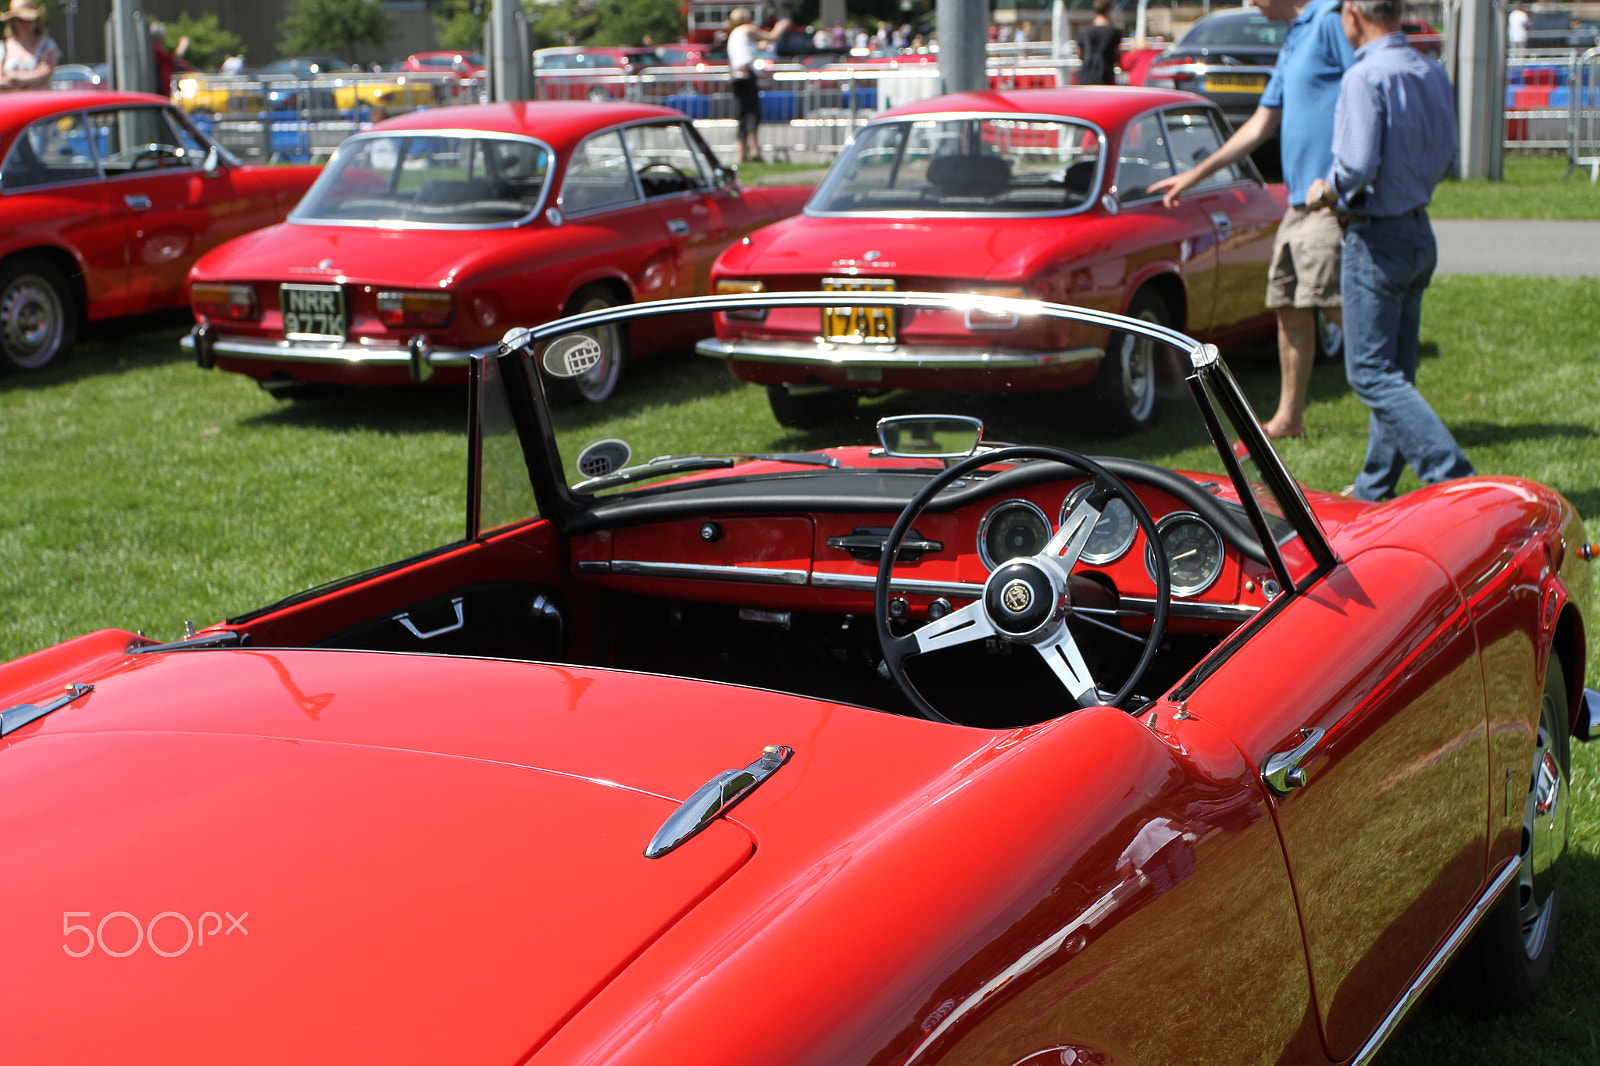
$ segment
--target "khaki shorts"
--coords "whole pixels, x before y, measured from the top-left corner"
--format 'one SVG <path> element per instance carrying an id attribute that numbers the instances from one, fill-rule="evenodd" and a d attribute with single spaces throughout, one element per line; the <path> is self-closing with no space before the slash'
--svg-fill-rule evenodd
<path id="1" fill-rule="evenodd" d="M 1341 307 L 1340 260 L 1342 231 L 1334 212 L 1327 210 L 1309 210 L 1303 206 L 1290 206 L 1279 227 L 1274 242 L 1266 298 L 1267 308 L 1295 307 L 1300 308 Z"/>

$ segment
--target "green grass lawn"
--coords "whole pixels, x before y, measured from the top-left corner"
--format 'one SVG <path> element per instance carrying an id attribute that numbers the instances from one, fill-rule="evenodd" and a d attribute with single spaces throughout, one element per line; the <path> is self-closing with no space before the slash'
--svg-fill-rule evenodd
<path id="1" fill-rule="evenodd" d="M 464 390 L 353 390 L 306 402 L 277 402 L 241 376 L 197 370 L 178 349 L 179 319 L 121 323 L 93 332 L 69 363 L 42 374 L 0 378 L 0 661 L 105 625 L 145 630 L 160 638 L 178 637 L 185 619 L 202 624 L 270 602 L 292 591 L 459 537 L 464 489 Z M 1481 471 L 1528 476 L 1561 489 L 1600 535 L 1600 412 L 1595 381 L 1600 280 L 1448 277 L 1436 281 L 1425 303 L 1419 384 Z M 1428 1005 L 1381 1059 L 1386 1064 L 1595 1063 L 1600 1056 L 1600 751 L 1574 751 L 1576 805 L 1569 899 L 1556 978 L 1535 1011 L 1515 1018 L 1477 1021 Z M 672 437 L 674 420 L 765 423 L 775 443 L 816 441 L 772 427 L 761 390 L 733 382 L 719 365 L 687 355 L 636 364 L 613 408 L 568 410 L 561 418 L 599 436 L 623 426 L 633 438 Z M 1312 488 L 1337 490 L 1352 480 L 1365 441 L 1366 413 L 1333 364 L 1314 372 L 1306 438 L 1284 442 L 1285 461 Z M 1229 355 L 1258 412 L 1270 409 L 1277 390 L 1276 360 L 1258 349 Z M 1588 684 L 1600 686 L 1600 617 L 1590 625 Z M 866 409 L 917 403 L 900 393 Z M 1159 426 L 1149 446 L 1160 454 Z"/>

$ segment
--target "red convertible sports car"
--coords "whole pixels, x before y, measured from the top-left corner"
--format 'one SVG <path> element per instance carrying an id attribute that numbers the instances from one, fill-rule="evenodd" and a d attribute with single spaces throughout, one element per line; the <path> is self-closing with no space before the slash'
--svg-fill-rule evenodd
<path id="1" fill-rule="evenodd" d="M 0 370 L 36 370 L 69 353 L 82 322 L 186 306 L 188 270 L 199 255 L 235 236 L 282 220 L 311 184 L 316 168 L 245 166 L 201 135 L 171 103 L 154 95 L 86 90 L 0 93 Z"/>
<path id="2" fill-rule="evenodd" d="M 493 349 L 506 328 L 616 304 L 706 294 L 712 261 L 731 241 L 799 210 L 810 190 L 802 187 L 743 188 L 732 170 L 722 166 L 681 112 L 657 106 L 574 102 L 515 103 L 422 110 L 387 121 L 344 143 L 289 221 L 225 246 L 196 264 L 189 278 L 197 326 L 185 342 L 201 364 L 246 374 L 272 387 L 313 383 L 464 382 L 470 357 Z M 647 336 L 622 330 L 604 338 L 602 358 L 575 386 L 582 398 L 600 403 L 616 390 L 626 355 L 689 347 L 712 331 L 709 322 L 680 321 L 680 332 Z"/>
<path id="3" fill-rule="evenodd" d="M 461 541 L 245 612 L 173 643 L 108 629 L 0 666 L 0 893 L 7 920 L 0 961 L 8 1059 L 21 1063 L 439 1063 L 848 1066 L 1367 1062 L 1450 961 L 1465 990 L 1502 1009 L 1528 1003 L 1550 971 L 1560 922 L 1574 741 L 1600 734 L 1600 695 L 1583 687 L 1593 547 L 1568 501 L 1514 476 L 1463 478 L 1374 505 L 1303 490 L 1273 451 L 1218 351 L 1153 323 L 1027 301 L 946 294 L 817 292 L 672 301 L 600 310 L 510 336 L 470 361 L 467 516 Z M 897 316 L 974 314 L 1115 330 L 1182 353 L 1192 405 L 1162 428 L 1171 452 L 1088 456 L 1059 410 L 986 428 L 973 417 L 900 413 L 835 446 L 811 446 L 765 418 L 759 390 L 743 390 L 754 418 L 634 418 L 645 463 L 619 438 L 588 442 L 552 421 L 546 390 L 590 369 L 606 329 L 662 330 L 667 313 L 749 315 L 797 309 L 891 307 Z"/>
<path id="4" fill-rule="evenodd" d="M 1117 311 L 1221 344 L 1265 337 L 1274 327 L 1263 302 L 1272 240 L 1287 199 L 1282 186 L 1265 186 L 1248 163 L 1220 170 L 1170 210 L 1146 190 L 1155 180 L 1189 168 L 1223 144 L 1229 128 L 1215 107 L 1196 95 L 1171 91 L 1097 87 L 956 94 L 892 109 L 857 133 L 801 216 L 775 225 L 730 248 L 717 262 L 712 281 L 724 293 L 791 290 L 888 291 L 907 289 L 1029 297 Z M 1010 318 L 923 316 L 901 320 L 885 306 L 852 313 L 777 312 L 763 319 L 722 319 L 701 353 L 728 360 L 735 376 L 768 386 L 773 411 L 783 423 L 804 428 L 850 409 L 860 391 L 885 389 L 1030 390 L 1092 386 L 1094 410 L 1114 429 L 1133 429 L 1155 420 L 1163 376 L 1150 345 L 1091 326 L 1063 326 L 1032 334 Z"/>

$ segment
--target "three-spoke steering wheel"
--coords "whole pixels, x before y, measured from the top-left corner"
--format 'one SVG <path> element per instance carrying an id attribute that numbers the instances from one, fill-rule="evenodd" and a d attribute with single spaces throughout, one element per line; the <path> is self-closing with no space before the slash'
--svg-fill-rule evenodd
<path id="1" fill-rule="evenodd" d="M 938 473 L 907 505 L 886 537 L 875 586 L 874 614 L 880 643 L 890 674 L 916 710 L 930 720 L 955 724 L 921 696 L 907 675 L 903 664 L 911 657 L 990 638 L 1033 647 L 1080 707 L 1098 704 L 1122 707 L 1146 672 L 1164 634 L 1171 596 L 1166 554 L 1150 512 L 1124 481 L 1086 457 L 1057 447 L 1015 446 L 979 453 Z M 950 483 L 982 467 L 1025 459 L 1047 459 L 1086 473 L 1094 483 L 1064 519 L 1059 530 L 1036 555 L 1012 559 L 993 569 L 978 600 L 902 636 L 891 631 L 889 609 L 895 559 L 907 532 L 929 502 Z M 1156 598 L 1148 634 L 1142 637 L 1094 618 L 1074 606 L 1069 579 L 1107 504 L 1120 497 L 1137 521 L 1155 558 Z M 1139 660 L 1119 690 L 1109 696 L 1099 689 L 1068 624 L 1075 620 L 1098 626 L 1143 644 Z"/>

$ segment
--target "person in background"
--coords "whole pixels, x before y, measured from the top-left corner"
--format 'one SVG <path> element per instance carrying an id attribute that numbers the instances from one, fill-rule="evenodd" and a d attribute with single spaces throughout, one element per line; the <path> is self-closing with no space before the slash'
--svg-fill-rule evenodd
<path id="1" fill-rule="evenodd" d="M 61 61 L 61 50 L 46 33 L 43 11 L 34 0 L 11 0 L 9 8 L 0 17 L 5 23 L 4 55 L 0 63 L 0 90 L 19 90 L 48 88 L 56 66 Z"/>
<path id="2" fill-rule="evenodd" d="M 1507 17 L 1507 43 L 1509 51 L 1513 54 L 1519 54 L 1527 49 L 1531 20 L 1522 3 L 1517 3 Z"/>
<path id="3" fill-rule="evenodd" d="M 1354 63 L 1344 77 L 1337 103 L 1330 170 L 1312 183 L 1306 203 L 1313 207 L 1332 207 L 1346 223 L 1342 264 L 1347 378 L 1359 398 L 1370 408 L 1368 445 L 1362 468 L 1347 494 L 1372 502 L 1390 498 L 1407 463 L 1427 483 L 1475 474 L 1474 468 L 1415 385 L 1422 299 L 1437 262 L 1436 243 L 1426 210 L 1434 187 L 1454 167 L 1457 143 L 1453 88 L 1442 65 L 1411 48 L 1400 26 L 1404 0 L 1343 0 L 1341 17 L 1345 34 L 1356 50 Z"/>
<path id="4" fill-rule="evenodd" d="M 788 17 L 781 18 L 770 31 L 754 25 L 750 9 L 740 7 L 733 10 L 728 17 L 729 32 L 727 44 L 730 79 L 737 110 L 737 128 L 741 161 L 762 162 L 759 139 L 760 108 L 759 83 L 755 63 L 761 45 L 776 42 L 791 25 Z"/>
<path id="5" fill-rule="evenodd" d="M 166 47 L 166 26 L 159 22 L 151 22 L 149 29 L 155 72 L 155 90 L 158 95 L 170 96 L 172 91 L 171 82 L 175 70 L 194 71 L 194 67 L 184 57 L 191 43 L 188 36 L 181 37 L 173 50 Z"/>
<path id="6" fill-rule="evenodd" d="M 1164 191 L 1167 207 L 1175 206 L 1183 192 L 1223 167 L 1233 165 L 1279 133 L 1284 183 L 1288 186 L 1289 207 L 1275 237 L 1265 303 L 1277 314 L 1281 383 L 1277 412 L 1262 426 L 1270 438 L 1295 437 L 1304 434 L 1304 410 L 1315 357 L 1318 310 L 1336 325 L 1341 322 L 1340 255 L 1342 235 L 1336 218 L 1327 212 L 1311 210 L 1306 201 L 1311 182 L 1327 173 L 1332 164 L 1333 118 L 1342 76 L 1355 57 L 1341 26 L 1338 0 L 1252 0 L 1265 17 L 1290 24 L 1273 73 L 1254 112 L 1217 151 L 1184 173 L 1152 183 L 1150 192 Z"/>
<path id="7" fill-rule="evenodd" d="M 1124 33 L 1112 20 L 1113 0 L 1095 0 L 1093 20 L 1080 30 L 1076 41 L 1080 60 L 1079 85 L 1117 85 L 1117 66 Z"/>

